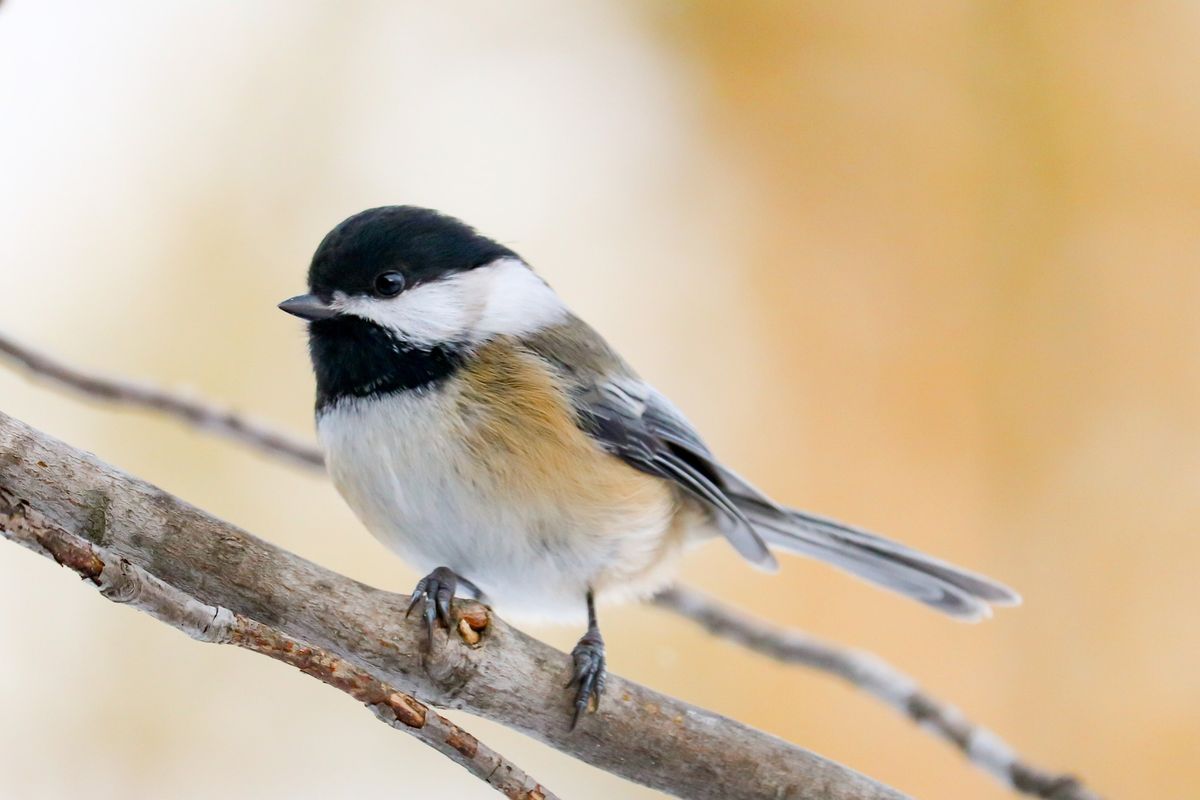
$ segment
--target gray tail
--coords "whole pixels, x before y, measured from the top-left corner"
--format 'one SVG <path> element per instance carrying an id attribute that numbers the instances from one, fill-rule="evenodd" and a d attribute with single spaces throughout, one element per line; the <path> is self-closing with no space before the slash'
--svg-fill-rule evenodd
<path id="1" fill-rule="evenodd" d="M 1006 586 L 916 551 L 901 544 L 835 521 L 795 510 L 776 507 L 751 498 L 736 497 L 734 501 L 769 545 L 824 561 L 871 582 L 919 601 L 957 618 L 975 622 L 991 615 L 991 605 L 1015 605 L 1021 602 L 1020 596 Z"/>

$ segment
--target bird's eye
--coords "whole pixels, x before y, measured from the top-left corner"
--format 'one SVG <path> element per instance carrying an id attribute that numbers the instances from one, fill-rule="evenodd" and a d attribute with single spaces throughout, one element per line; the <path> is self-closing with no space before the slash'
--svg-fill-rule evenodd
<path id="1" fill-rule="evenodd" d="M 375 279 L 374 284 L 374 290 L 376 294 L 382 297 L 392 297 L 397 295 L 405 288 L 405 280 L 402 273 L 395 271 L 390 271 L 379 274 Z"/>

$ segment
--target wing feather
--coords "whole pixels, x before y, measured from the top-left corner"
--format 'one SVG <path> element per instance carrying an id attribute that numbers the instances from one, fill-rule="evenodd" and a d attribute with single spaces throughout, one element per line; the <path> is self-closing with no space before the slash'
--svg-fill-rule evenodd
<path id="1" fill-rule="evenodd" d="M 714 512 L 719 529 L 743 557 L 768 570 L 778 566 L 765 542 L 734 498 L 744 482 L 721 467 L 690 423 L 666 398 L 640 379 L 592 328 L 572 315 L 565 323 L 547 328 L 523 338 L 521 344 L 557 370 L 576 413 L 577 423 L 605 450 L 639 470 L 670 481 Z"/>
<path id="2" fill-rule="evenodd" d="M 575 395 L 573 401 L 581 426 L 608 451 L 640 470 L 674 482 L 690 495 L 716 511 L 725 521 L 719 527 L 738 552 L 755 564 L 767 568 L 775 568 L 775 559 L 744 513 L 726 493 L 722 481 L 722 470 L 696 432 L 668 401 L 645 383 L 633 378 L 621 377 L 598 383 Z"/>

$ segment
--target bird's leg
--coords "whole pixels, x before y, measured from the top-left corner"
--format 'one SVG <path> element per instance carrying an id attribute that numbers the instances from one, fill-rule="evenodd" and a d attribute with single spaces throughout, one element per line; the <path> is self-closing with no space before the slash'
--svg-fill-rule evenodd
<path id="1" fill-rule="evenodd" d="M 604 690 L 606 675 L 605 647 L 597 622 L 593 592 L 589 589 L 586 596 L 589 623 L 587 631 L 572 651 L 573 673 L 567 687 L 577 686 L 571 729 L 574 729 L 585 711 L 598 709 L 601 696 Z"/>
<path id="2" fill-rule="evenodd" d="M 413 591 L 411 601 L 406 612 L 407 618 L 419 604 L 424 604 L 423 615 L 427 630 L 427 649 L 432 647 L 433 634 L 436 620 L 440 619 L 448 630 L 453 630 L 453 621 L 451 617 L 451 603 L 460 584 L 477 598 L 482 596 L 480 590 L 471 582 L 459 576 L 448 567 L 438 567 L 419 581 Z"/>

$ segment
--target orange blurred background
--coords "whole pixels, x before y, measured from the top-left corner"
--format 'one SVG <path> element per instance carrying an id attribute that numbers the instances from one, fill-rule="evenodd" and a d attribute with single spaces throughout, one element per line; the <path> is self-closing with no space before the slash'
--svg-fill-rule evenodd
<path id="1" fill-rule="evenodd" d="M 85 365 L 189 389 L 305 434 L 311 429 L 311 386 L 302 328 L 273 305 L 301 289 L 308 256 L 329 227 L 360 208 L 389 203 L 425 204 L 461 216 L 517 250 L 687 412 L 725 459 L 782 500 L 865 525 L 1014 585 L 1027 603 L 977 627 L 958 624 L 810 562 L 792 559 L 767 583 L 718 544 L 691 557 L 685 578 L 763 616 L 878 653 L 1004 736 L 1034 763 L 1080 773 L 1107 798 L 1183 798 L 1200 786 L 1200 591 L 1200 313 L 1200 5 L 1163 2 L 949 3 L 323 2 L 87 3 L 10 0 L 0 7 L 0 276 L 3 330 Z M 45 560 L 6 544 L 0 554 L 0 794 L 7 797 L 492 797 L 490 790 L 421 745 L 386 729 L 344 696 L 264 658 L 196 644 L 133 610 L 116 608 Z M 949 749 L 871 700 L 818 674 L 781 666 L 713 640 L 659 610 L 611 609 L 604 622 L 613 670 L 816 750 L 919 798 L 1011 797 Z M 371 584 L 406 592 L 417 577 L 361 529 L 325 481 L 155 418 L 81 404 L 0 370 L 0 408 L 298 553 Z M 567 798 L 657 797 L 495 726 L 469 719 L 469 727 Z M 534 633 L 567 648 L 579 631 L 547 628 Z"/>

